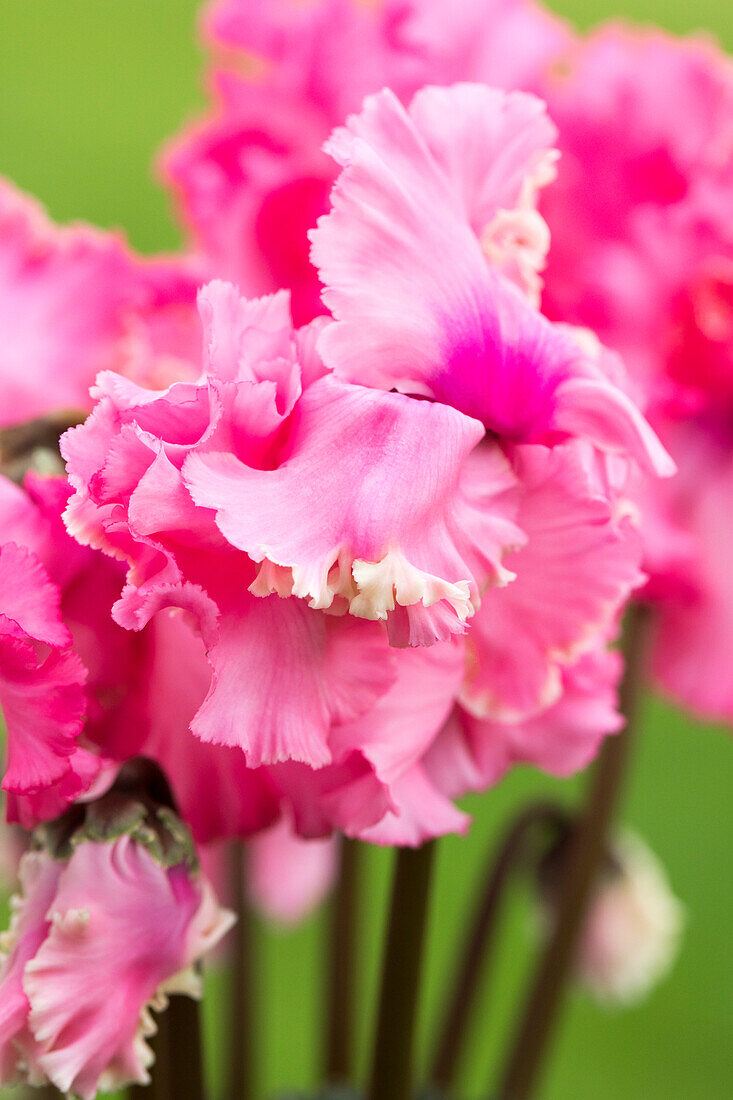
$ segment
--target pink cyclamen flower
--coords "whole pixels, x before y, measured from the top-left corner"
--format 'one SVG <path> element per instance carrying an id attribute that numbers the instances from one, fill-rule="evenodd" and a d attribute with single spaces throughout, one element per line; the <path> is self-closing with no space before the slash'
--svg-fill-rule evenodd
<path id="1" fill-rule="evenodd" d="M 543 193 L 542 209 L 553 234 L 544 301 L 550 315 L 593 328 L 606 343 L 621 352 L 631 372 L 633 385 L 652 422 L 679 465 L 681 476 L 651 493 L 646 485 L 628 489 L 639 505 L 649 583 L 643 595 L 656 609 L 652 665 L 659 681 L 671 695 L 709 717 L 732 718 L 733 704 L 724 654 L 731 649 L 728 572 L 719 548 L 728 542 L 725 521 L 731 474 L 731 366 L 733 362 L 733 243 L 729 200 L 733 186 L 733 138 L 730 121 L 733 98 L 733 70 L 729 61 L 704 39 L 679 41 L 661 33 L 608 26 L 571 51 L 563 71 L 548 79 L 544 91 L 560 129 L 562 157 L 557 185 Z"/>
<path id="2" fill-rule="evenodd" d="M 201 637 L 210 667 L 208 691 L 192 717 L 191 730 L 206 747 L 242 751 L 245 764 L 262 772 L 304 836 L 322 836 L 331 829 L 407 844 L 465 823 L 422 763 L 459 693 L 481 698 L 481 717 L 518 720 L 558 701 L 566 668 L 605 639 L 616 612 L 638 580 L 638 543 L 608 462 L 639 463 L 667 473 L 671 463 L 617 379 L 619 371 L 588 339 L 546 321 L 532 304 L 547 237 L 518 229 L 539 226 L 535 191 L 548 182 L 553 130 L 538 100 L 463 85 L 420 93 L 407 113 L 389 92 L 373 98 L 330 145 L 346 166 L 334 190 L 334 209 L 314 234 L 314 255 L 322 264 L 336 316 L 294 330 L 284 294 L 246 302 L 230 284 L 212 283 L 198 297 L 204 336 L 204 374 L 155 392 L 108 372 L 98 377 L 94 415 L 62 441 L 73 488 L 66 521 L 75 536 L 128 563 L 128 583 L 113 613 L 120 624 L 138 631 L 171 607 L 182 609 Z M 484 600 L 507 628 L 477 636 L 463 689 L 463 634 Z M 435 646 L 435 657 L 392 653 L 388 646 Z M 405 706 L 425 697 L 425 719 L 404 723 Z M 532 667 L 525 691 L 520 681 L 523 661 Z"/>
<path id="3" fill-rule="evenodd" d="M 201 996 L 201 980 L 195 968 L 199 960 L 230 929 L 234 916 L 219 908 L 207 881 L 186 861 L 167 861 L 129 834 L 98 841 L 81 836 L 62 854 L 37 849 L 22 857 L 20 873 L 22 893 L 15 901 L 13 921 L 4 941 L 5 958 L 0 971 L 0 1081 L 5 1085 L 20 1078 L 37 1085 L 50 1082 L 62 1091 L 90 1100 L 101 1090 L 113 1089 L 131 1083 L 148 1084 L 153 1055 L 146 1040 L 157 1030 L 150 1009 L 163 1010 L 171 993 Z"/>
<path id="4" fill-rule="evenodd" d="M 676 957 L 684 922 L 683 908 L 672 892 L 663 868 L 651 851 L 636 837 L 627 835 L 617 839 L 613 847 L 614 866 L 606 872 L 593 897 L 580 944 L 577 965 L 577 977 L 599 1001 L 610 1003 L 630 1003 L 640 999 L 656 985 L 671 967 Z"/>

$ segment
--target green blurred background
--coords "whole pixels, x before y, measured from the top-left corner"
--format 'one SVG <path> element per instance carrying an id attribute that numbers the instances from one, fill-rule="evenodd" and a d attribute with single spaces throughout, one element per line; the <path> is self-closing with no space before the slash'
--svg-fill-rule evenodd
<path id="1" fill-rule="evenodd" d="M 202 105 L 201 60 L 192 34 L 199 5 L 193 0 L 0 0 L 0 172 L 43 199 L 56 219 L 84 218 L 103 226 L 122 226 L 139 250 L 175 248 L 180 239 L 165 196 L 155 183 L 150 161 L 161 142 Z M 725 1100 L 733 1096 L 733 860 L 731 856 L 733 768 L 733 741 L 725 731 L 699 726 L 658 701 L 648 701 L 624 809 L 624 820 L 645 837 L 667 866 L 675 892 L 685 901 L 688 919 L 683 952 L 672 974 L 642 1005 L 623 1011 L 601 1010 L 579 992 L 573 995 L 561 1024 L 542 1092 L 543 1100 Z M 322 916 L 316 916 L 295 932 L 258 931 L 263 1091 L 312 1085 L 316 1078 L 322 1012 L 319 961 L 323 935 Z M 430 1048 L 431 1028 L 470 896 L 494 832 L 522 799 L 547 790 L 574 799 L 582 784 L 549 782 L 528 771 L 518 771 L 491 794 L 466 801 L 476 820 L 468 839 L 449 839 L 441 843 L 421 1032 L 422 1055 Z M 488 1095 L 489 1071 L 513 1014 L 533 944 L 525 897 L 512 897 L 491 994 L 484 998 L 480 1020 L 471 1039 L 461 1095 L 471 1100 Z M 733 44 L 731 0 L 559 0 L 552 6 L 585 27 L 603 18 L 625 16 L 681 32 L 705 28 L 730 48 Z M 389 852 L 369 851 L 363 910 L 364 933 L 362 1046 L 366 1047 L 390 865 Z M 214 1051 L 225 1006 L 221 980 L 213 977 L 207 1007 L 210 1047 Z"/>

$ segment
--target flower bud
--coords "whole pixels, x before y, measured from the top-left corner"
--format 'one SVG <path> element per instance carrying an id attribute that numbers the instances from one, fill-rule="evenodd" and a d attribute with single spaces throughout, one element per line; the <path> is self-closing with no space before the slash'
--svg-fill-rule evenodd
<path id="1" fill-rule="evenodd" d="M 636 837 L 625 835 L 614 842 L 612 857 L 594 894 L 579 947 L 577 970 L 579 979 L 599 1001 L 629 1003 L 641 998 L 658 982 L 671 967 L 676 956 L 684 919 L 682 905 L 672 893 L 663 868 L 652 852 Z"/>
<path id="2" fill-rule="evenodd" d="M 134 763 L 103 798 L 86 806 L 76 806 L 34 835 L 34 848 L 21 859 L 19 895 L 13 899 L 13 919 L 1 945 L 5 956 L 0 973 L 0 1085 L 19 1079 L 35 1084 L 50 1082 L 60 1090 L 91 1100 L 99 1089 L 109 1090 L 131 1083 L 147 1083 L 154 1056 L 146 1040 L 157 1030 L 150 1010 L 165 1009 L 169 993 L 202 994 L 197 962 L 227 932 L 235 918 L 219 907 L 208 881 L 201 875 L 191 838 L 174 811 L 129 781 L 136 776 Z"/>

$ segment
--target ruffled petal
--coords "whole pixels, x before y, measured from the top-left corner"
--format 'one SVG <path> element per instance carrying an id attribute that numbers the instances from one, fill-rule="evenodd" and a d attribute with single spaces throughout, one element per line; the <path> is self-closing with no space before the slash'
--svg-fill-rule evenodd
<path id="1" fill-rule="evenodd" d="M 70 773 L 70 759 L 77 747 L 77 740 L 82 728 L 86 705 L 83 688 L 87 673 L 73 652 L 53 650 L 40 660 L 32 644 L 0 636 L 0 700 L 8 732 L 7 763 L 2 789 L 18 793 L 34 793 L 55 784 Z"/>
<path id="2" fill-rule="evenodd" d="M 25 548 L 10 542 L 0 547 L 0 614 L 3 620 L 2 634 L 22 639 L 27 637 L 57 648 L 68 646 L 71 638 L 60 616 L 60 593 L 35 555 Z"/>
<path id="3" fill-rule="evenodd" d="M 39 823 L 52 820 L 59 816 L 74 802 L 88 798 L 92 792 L 96 792 L 100 783 L 112 782 L 108 762 L 84 748 L 76 747 L 68 759 L 68 769 L 59 780 L 38 790 L 27 793 L 6 792 L 7 821 L 19 823 L 24 829 L 31 829 Z"/>
<path id="4" fill-rule="evenodd" d="M 279 813 L 279 799 L 265 769 L 248 768 L 241 748 L 203 743 L 189 728 L 210 687 L 211 673 L 203 642 L 176 607 L 156 613 L 142 637 L 147 646 L 147 659 L 131 689 L 136 694 L 135 711 L 140 715 L 138 740 L 131 751 L 153 758 L 160 764 L 169 780 L 182 815 L 198 843 L 204 843 L 231 837 L 246 837 L 271 825 Z M 124 729 L 115 753 L 122 759 L 131 754 L 128 729 Z"/>
<path id="5" fill-rule="evenodd" d="M 212 668 L 211 687 L 190 728 L 205 742 L 242 748 L 250 768 L 292 759 L 318 768 L 332 761 L 329 736 L 332 724 L 351 719 L 368 709 L 393 681 L 392 656 L 377 625 L 319 614 L 300 601 L 272 596 L 261 600 L 246 593 L 223 608 L 218 640 L 208 653 Z"/>
<path id="6" fill-rule="evenodd" d="M 70 757 L 75 753 L 86 709 L 84 690 L 86 671 L 78 657 L 69 650 L 70 634 L 60 617 L 60 593 L 34 555 L 13 543 L 0 547 L 0 701 L 8 733 L 6 770 L 2 785 L 5 790 L 23 794 L 36 793 L 68 777 L 71 771 Z"/>
<path id="7" fill-rule="evenodd" d="M 307 599 L 313 608 L 330 608 L 338 596 L 346 601 L 353 616 L 385 620 L 397 605 L 413 609 L 416 615 L 442 601 L 446 624 L 429 632 L 428 641 L 462 631 L 484 576 L 475 577 L 472 568 L 480 558 L 471 533 L 461 530 L 458 521 L 468 507 L 461 499 L 461 475 L 468 455 L 483 434 L 480 426 L 446 407 L 382 393 L 324 378 L 312 385 L 300 400 L 283 461 L 277 470 L 253 470 L 229 455 L 192 455 L 184 464 L 184 479 L 197 505 L 217 510 L 217 524 L 230 543 L 264 565 L 252 590 L 259 594 L 283 590 L 282 568 L 290 572 L 287 593 Z M 515 543 L 522 537 L 507 525 L 500 505 L 495 536 L 500 531 Z M 509 471 L 489 482 L 499 497 L 513 480 Z M 492 564 L 495 580 L 500 576 L 501 545 Z"/>

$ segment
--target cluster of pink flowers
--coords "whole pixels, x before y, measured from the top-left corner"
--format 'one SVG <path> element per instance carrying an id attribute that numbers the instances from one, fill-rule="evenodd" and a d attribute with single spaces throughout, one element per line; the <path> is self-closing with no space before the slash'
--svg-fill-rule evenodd
<path id="1" fill-rule="evenodd" d="M 166 149 L 162 167 L 191 235 L 186 255 L 142 260 L 118 238 L 83 227 L 59 229 L 8 183 L 0 187 L 1 438 L 55 418 L 74 425 L 60 440 L 67 477 L 42 445 L 27 454 L 28 474 L 0 480 L 0 701 L 8 731 L 4 782 L 10 819 L 31 827 L 105 794 L 125 760 L 151 757 L 167 775 L 179 810 L 198 843 L 261 836 L 252 885 L 268 911 L 289 919 L 326 884 L 334 855 L 330 842 L 317 849 L 310 874 L 284 881 L 271 862 L 308 839 L 341 834 L 383 844 L 412 845 L 468 826 L 455 798 L 489 788 L 518 762 L 565 776 L 585 766 L 621 723 L 616 698 L 622 659 L 610 646 L 631 593 L 656 607 L 655 673 L 670 693 L 708 715 L 733 717 L 733 593 L 726 552 L 733 398 L 733 75 L 711 45 L 615 28 L 579 40 L 564 24 L 524 0 L 378 0 L 221 0 L 206 11 L 213 110 Z M 0 985 L 0 1083 L 18 1071 L 90 1097 L 105 1080 L 143 1080 L 137 1034 L 143 1008 L 224 929 L 207 888 L 128 838 L 80 843 L 66 864 L 39 851 L 24 857 L 24 891 Z M 77 1035 L 54 996 L 61 977 L 80 989 L 101 945 L 73 950 L 85 912 L 106 911 L 99 936 L 122 938 L 121 924 L 157 927 L 175 903 L 180 941 L 121 963 L 146 981 L 125 1000 L 130 1042 L 109 1045 L 107 1006 L 81 1005 L 99 1024 Z M 69 1028 L 83 1051 L 72 1056 L 56 1042 Z"/>

